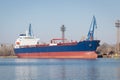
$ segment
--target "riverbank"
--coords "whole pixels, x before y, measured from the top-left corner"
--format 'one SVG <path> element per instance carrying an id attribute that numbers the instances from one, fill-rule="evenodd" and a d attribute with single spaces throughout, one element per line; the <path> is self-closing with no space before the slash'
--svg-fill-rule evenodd
<path id="1" fill-rule="evenodd" d="M 19 58 L 16 56 L 0 56 L 0 58 Z"/>
<path id="2" fill-rule="evenodd" d="M 0 44 L 0 56 L 3 56 L 1 57 L 6 56 L 4 57 L 9 56 L 15 56 L 14 49 L 14 45 L 12 44 Z"/>

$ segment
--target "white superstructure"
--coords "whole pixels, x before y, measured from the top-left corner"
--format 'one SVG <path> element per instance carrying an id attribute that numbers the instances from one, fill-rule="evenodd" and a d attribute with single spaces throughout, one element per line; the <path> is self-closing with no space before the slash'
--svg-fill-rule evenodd
<path id="1" fill-rule="evenodd" d="M 30 31 L 26 31 L 26 34 L 20 34 L 18 39 L 16 40 L 15 44 L 15 48 L 19 48 L 21 46 L 28 46 L 35 45 L 39 44 L 39 38 L 36 38 L 32 35 L 31 30 L 31 25 L 30 23 L 29 30 Z"/>

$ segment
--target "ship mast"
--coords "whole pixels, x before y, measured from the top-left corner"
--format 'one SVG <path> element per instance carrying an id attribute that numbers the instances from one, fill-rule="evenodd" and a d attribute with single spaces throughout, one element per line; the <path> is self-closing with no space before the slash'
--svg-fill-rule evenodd
<path id="1" fill-rule="evenodd" d="M 65 40 L 64 42 L 65 38 L 65 26 L 63 25 L 61 26 L 62 36 L 62 41 L 64 44 Z"/>

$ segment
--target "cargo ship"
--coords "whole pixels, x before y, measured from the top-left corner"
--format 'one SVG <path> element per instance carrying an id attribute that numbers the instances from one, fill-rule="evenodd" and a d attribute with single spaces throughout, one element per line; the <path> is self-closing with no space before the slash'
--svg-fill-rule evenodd
<path id="1" fill-rule="evenodd" d="M 90 28 L 88 32 L 87 38 L 83 40 L 79 41 L 68 41 L 68 40 L 64 38 L 64 34 L 65 28 L 63 25 L 61 28 L 61 30 L 63 34 L 62 38 L 56 38 L 52 39 L 49 43 L 40 43 L 40 42 L 39 38 L 34 37 L 34 36 L 31 29 L 31 23 L 29 26 L 29 30 L 24 34 L 20 34 L 18 39 L 15 42 L 14 53 L 15 51 L 16 56 L 18 56 L 18 58 L 70 58 L 77 59 L 75 58 L 82 59 L 96 59 L 97 57 L 96 50 L 99 45 L 100 40 L 94 40 L 94 30 L 96 27 L 97 26 L 95 17 L 94 15 L 91 23 Z"/>

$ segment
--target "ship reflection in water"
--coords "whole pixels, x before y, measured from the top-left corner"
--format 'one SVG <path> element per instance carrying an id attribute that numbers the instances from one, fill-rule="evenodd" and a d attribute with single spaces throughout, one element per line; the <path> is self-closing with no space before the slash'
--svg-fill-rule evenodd
<path id="1" fill-rule="evenodd" d="M 104 59 L 85 60 L 75 59 L 0 59 L 0 79 L 5 80 L 119 80 L 120 78 L 120 59 L 106 59 L 102 58 Z"/>

